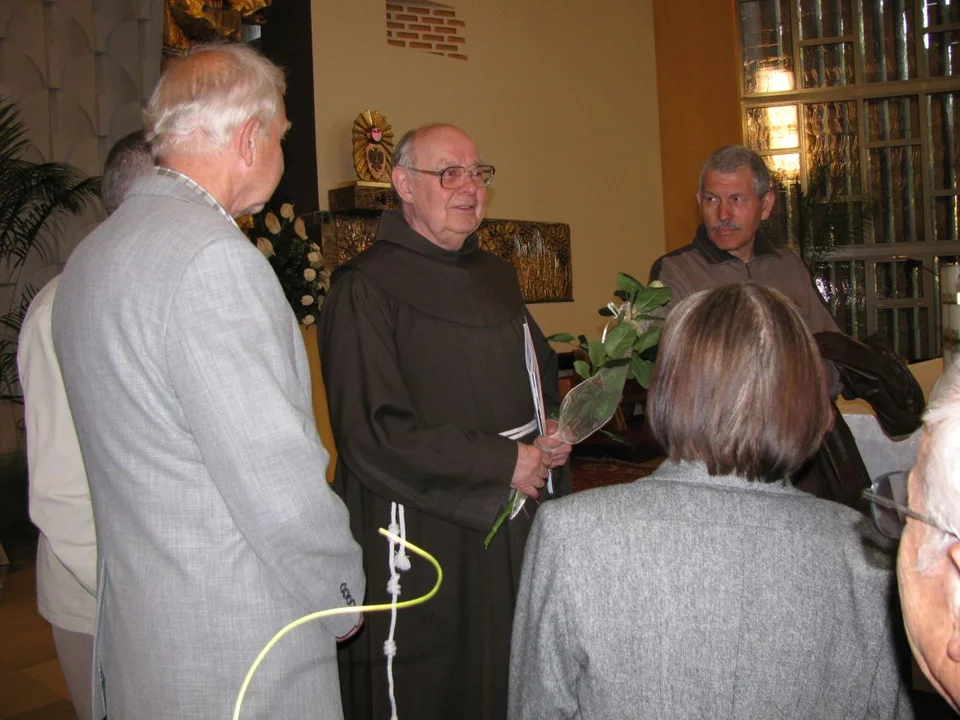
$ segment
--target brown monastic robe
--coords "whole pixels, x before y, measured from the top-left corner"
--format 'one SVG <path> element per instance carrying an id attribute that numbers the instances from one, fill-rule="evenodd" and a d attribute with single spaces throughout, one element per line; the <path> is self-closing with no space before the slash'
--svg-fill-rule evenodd
<path id="1" fill-rule="evenodd" d="M 398 648 L 394 669 L 399 716 L 405 720 L 505 718 L 511 627 L 524 543 L 537 502 L 530 500 L 523 514 L 503 527 L 487 551 L 482 542 L 508 492 L 517 457 L 517 444 L 498 435 L 533 420 L 534 411 L 524 360 L 522 323 L 527 319 L 535 339 L 548 409 L 558 404 L 556 357 L 525 307 L 513 266 L 480 248 L 473 234 L 457 252 L 441 249 L 408 227 L 399 212 L 383 215 L 376 243 L 338 270 L 321 314 L 320 337 L 323 371 L 339 458 L 334 486 L 348 505 L 354 535 L 363 548 L 368 584 L 366 603 L 388 603 L 388 545 L 376 530 L 391 523 L 391 500 L 404 504 L 408 539 L 438 557 L 445 576 L 439 594 L 425 605 L 399 611 L 395 638 Z M 349 720 L 390 718 L 383 644 L 388 635 L 389 613 L 366 614 L 363 630 L 341 649 L 340 667 L 345 717 Z M 416 597 L 431 589 L 436 577 L 431 565 L 413 555 L 411 571 L 401 573 L 402 600 Z M 558 495 L 568 490 L 569 474 L 555 473 Z"/>

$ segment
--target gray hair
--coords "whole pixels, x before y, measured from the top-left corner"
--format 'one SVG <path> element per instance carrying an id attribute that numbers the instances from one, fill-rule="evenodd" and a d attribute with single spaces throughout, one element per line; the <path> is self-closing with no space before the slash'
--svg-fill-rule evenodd
<path id="1" fill-rule="evenodd" d="M 122 202 L 136 179 L 145 174 L 153 167 L 154 163 L 150 144 L 145 140 L 145 132 L 141 130 L 125 136 L 114 144 L 107 156 L 101 181 L 101 192 L 103 205 L 108 215 L 112 214 Z"/>
<path id="2" fill-rule="evenodd" d="M 412 167 L 414 163 L 414 143 L 417 136 L 423 128 L 416 128 L 405 133 L 395 147 L 393 152 L 392 163 L 392 167 Z"/>
<path id="3" fill-rule="evenodd" d="M 960 535 L 960 365 L 952 365 L 939 380 L 936 396 L 931 398 L 931 402 L 924 416 L 924 436 L 921 442 L 921 450 L 914 471 L 922 489 L 925 513 L 943 529 L 954 535 L 948 535 L 936 528 L 925 524 L 926 538 L 918 554 L 918 568 L 922 571 L 929 569 Z"/>
<path id="4" fill-rule="evenodd" d="M 196 46 L 161 75 L 144 113 L 147 138 L 160 158 L 173 151 L 186 152 L 200 155 L 226 147 L 237 128 L 252 118 L 260 119 L 261 131 L 281 112 L 286 85 L 283 71 L 260 53 L 242 43 L 209 43 Z"/>
<path id="5" fill-rule="evenodd" d="M 455 126 L 448 123 L 441 123 L 433 122 L 413 129 L 405 133 L 395 147 L 393 152 L 392 163 L 392 167 L 403 167 L 407 168 L 411 167 L 416 163 L 415 154 L 415 145 L 420 136 L 428 132 L 437 128 L 453 128 L 462 131 Z"/>
<path id="6" fill-rule="evenodd" d="M 702 169 L 699 182 L 699 189 L 701 193 L 704 188 L 704 178 L 708 170 L 723 174 L 732 174 L 743 168 L 750 169 L 753 181 L 753 186 L 757 196 L 761 198 L 771 190 L 772 184 L 770 172 L 765 162 L 755 151 L 740 145 L 727 145 L 716 150 L 709 156 Z"/>

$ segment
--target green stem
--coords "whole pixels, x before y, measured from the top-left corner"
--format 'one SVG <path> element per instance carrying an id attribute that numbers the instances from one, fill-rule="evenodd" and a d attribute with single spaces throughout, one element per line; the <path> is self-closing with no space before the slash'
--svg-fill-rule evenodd
<path id="1" fill-rule="evenodd" d="M 484 549 L 488 549 L 494 537 L 503 523 L 509 516 L 512 512 L 518 496 L 518 492 L 514 489 L 510 498 L 494 523 L 484 540 Z"/>

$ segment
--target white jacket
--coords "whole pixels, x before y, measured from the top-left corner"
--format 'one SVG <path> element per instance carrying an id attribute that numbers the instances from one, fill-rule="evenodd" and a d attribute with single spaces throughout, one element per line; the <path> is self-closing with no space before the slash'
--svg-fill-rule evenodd
<path id="1" fill-rule="evenodd" d="M 29 510 L 31 519 L 40 531 L 37 560 L 37 595 L 40 614 L 52 624 L 73 632 L 93 634 L 96 614 L 97 550 L 93 514 L 88 483 L 59 365 L 54 350 L 51 328 L 53 302 L 59 282 L 59 275 L 45 285 L 32 301 L 21 329 L 18 351 L 18 365 L 24 396 L 29 483 Z"/>

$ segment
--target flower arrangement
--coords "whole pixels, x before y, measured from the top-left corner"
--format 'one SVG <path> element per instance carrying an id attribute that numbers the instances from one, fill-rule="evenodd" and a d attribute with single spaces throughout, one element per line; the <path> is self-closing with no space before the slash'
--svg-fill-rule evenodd
<path id="1" fill-rule="evenodd" d="M 566 332 L 549 336 L 547 341 L 571 343 L 579 350 L 582 357 L 574 362 L 574 369 L 583 381 L 567 393 L 560 406 L 556 436 L 571 445 L 581 442 L 604 426 L 613 417 L 619 404 L 628 375 L 645 388 L 649 387 L 654 362 L 655 348 L 660 338 L 662 314 L 657 311 L 670 300 L 671 291 L 656 280 L 646 288 L 629 274 L 618 273 L 614 295 L 623 302 L 619 305 L 612 302 L 599 310 L 599 315 L 610 318 L 599 341 L 590 341 L 583 335 L 576 337 Z M 528 496 L 513 489 L 506 504 L 483 542 L 487 548 L 503 522 L 518 515 Z"/>
<path id="2" fill-rule="evenodd" d="M 299 323 L 306 327 L 315 323 L 329 285 L 330 272 L 324 269 L 321 247 L 309 238 L 303 218 L 295 216 L 293 203 L 283 203 L 276 212 L 266 208 L 259 213 L 239 219 L 238 224 L 267 259 L 274 270 Z"/>

